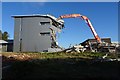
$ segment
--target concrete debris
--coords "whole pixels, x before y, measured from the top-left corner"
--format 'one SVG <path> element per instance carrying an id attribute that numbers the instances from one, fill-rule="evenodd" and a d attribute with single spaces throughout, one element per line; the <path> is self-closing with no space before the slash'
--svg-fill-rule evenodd
<path id="1" fill-rule="evenodd" d="M 102 57 L 104 59 L 109 55 L 107 54 Z"/>
<path id="2" fill-rule="evenodd" d="M 59 52 L 63 50 L 60 48 L 48 48 L 48 52 Z"/>
<path id="3" fill-rule="evenodd" d="M 113 59 L 109 58 L 111 59 L 104 58 L 106 59 L 100 58 L 96 60 L 95 61 L 95 62 L 100 61 L 102 62 L 107 61 L 120 61 L 120 59 Z"/>
<path id="4" fill-rule="evenodd" d="M 97 41 L 98 40 L 92 39 L 88 39 L 81 43 L 80 44 L 86 48 L 86 51 L 95 52 L 103 52 L 116 53 L 116 51 L 120 50 L 118 48 L 120 45 L 120 44 L 115 44 L 111 42 L 111 38 L 101 38 L 102 42 L 103 43 L 98 44 Z"/>
<path id="5" fill-rule="evenodd" d="M 76 45 L 70 48 L 66 48 L 68 49 L 63 50 L 63 52 L 79 52 L 77 53 L 83 52 L 87 49 L 83 47 L 85 46 L 77 45 Z"/>

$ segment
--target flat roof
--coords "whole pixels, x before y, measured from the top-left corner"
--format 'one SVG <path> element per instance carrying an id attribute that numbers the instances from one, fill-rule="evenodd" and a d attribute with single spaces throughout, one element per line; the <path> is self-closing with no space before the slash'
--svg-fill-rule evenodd
<path id="1" fill-rule="evenodd" d="M 5 43 L 9 43 L 7 41 L 1 40 L 0 39 L 0 44 Z"/>
<path id="2" fill-rule="evenodd" d="M 46 15 L 40 14 L 33 14 L 29 15 L 12 15 L 12 17 L 16 18 L 29 17 L 51 17 L 55 19 L 55 17 L 51 15 L 47 14 Z"/>
<path id="3" fill-rule="evenodd" d="M 109 38 L 101 38 L 101 41 L 103 41 L 111 43 L 111 38 L 107 37 Z M 82 44 L 87 42 L 90 41 L 94 41 L 92 42 L 97 41 L 95 38 L 91 38 L 93 39 L 88 39 L 82 42 Z"/>
<path id="4" fill-rule="evenodd" d="M 30 15 L 15 15 L 11 16 L 14 18 L 18 18 L 31 17 L 45 17 L 49 18 L 53 20 L 61 25 L 64 25 L 64 20 L 57 20 L 57 18 L 51 15 L 47 14 L 46 15 L 40 14 L 34 14 Z"/>

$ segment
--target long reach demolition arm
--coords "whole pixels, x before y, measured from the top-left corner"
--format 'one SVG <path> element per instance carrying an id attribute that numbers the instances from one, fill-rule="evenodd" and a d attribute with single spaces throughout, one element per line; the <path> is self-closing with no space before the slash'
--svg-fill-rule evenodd
<path id="1" fill-rule="evenodd" d="M 83 19 L 87 24 L 91 30 L 94 36 L 98 43 L 101 43 L 101 39 L 100 38 L 96 32 L 93 26 L 92 25 L 92 24 L 88 18 L 87 17 L 80 14 L 69 14 L 65 15 L 61 15 L 57 20 L 59 20 L 65 18 L 75 18 L 79 17 Z"/>

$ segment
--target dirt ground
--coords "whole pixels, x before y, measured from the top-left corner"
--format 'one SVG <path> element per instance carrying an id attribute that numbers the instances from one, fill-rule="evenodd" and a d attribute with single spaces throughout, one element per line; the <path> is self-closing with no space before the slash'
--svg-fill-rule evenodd
<path id="1" fill-rule="evenodd" d="M 45 53 L 47 54 L 41 53 L 2 53 L 2 73 L 2 80 L 18 80 L 16 79 L 25 80 L 32 79 L 36 80 L 37 79 L 41 80 L 52 79 L 59 80 L 64 79 L 68 79 L 87 80 L 91 79 L 94 80 L 107 80 L 105 79 L 114 80 L 119 80 L 119 74 L 118 70 L 119 66 L 120 63 L 117 61 L 107 62 L 103 62 L 99 61 L 95 62 L 92 58 L 87 56 L 87 57 L 77 53 L 67 54 L 69 53 L 54 53 L 56 54 L 50 53 L 51 54 Z"/>

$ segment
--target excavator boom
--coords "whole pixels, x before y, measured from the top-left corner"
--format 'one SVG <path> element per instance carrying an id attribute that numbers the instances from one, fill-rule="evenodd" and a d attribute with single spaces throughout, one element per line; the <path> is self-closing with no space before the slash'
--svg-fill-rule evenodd
<path id="1" fill-rule="evenodd" d="M 102 43 L 100 38 L 96 32 L 90 21 L 87 17 L 80 14 L 66 14 L 68 15 L 63 15 L 58 18 L 57 20 L 59 20 L 65 18 L 75 18 L 79 17 L 83 19 L 84 21 L 85 19 L 85 21 L 90 28 L 95 38 L 98 42 L 98 43 Z"/>

